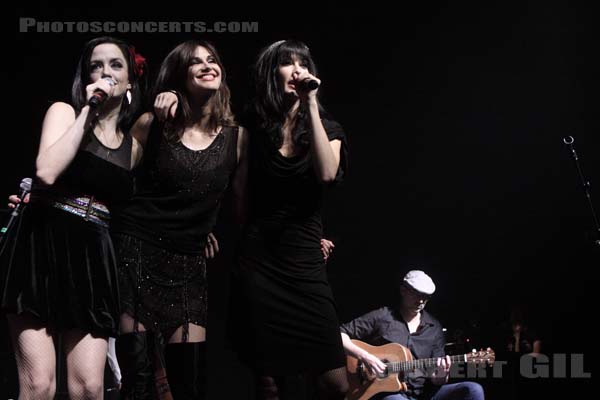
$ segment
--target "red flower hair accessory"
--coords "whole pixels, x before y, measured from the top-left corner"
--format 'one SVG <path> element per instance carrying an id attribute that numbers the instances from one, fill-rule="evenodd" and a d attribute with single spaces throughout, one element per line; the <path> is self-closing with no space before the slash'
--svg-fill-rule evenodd
<path id="1" fill-rule="evenodd" d="M 129 51 L 131 55 L 134 60 L 134 64 L 133 66 L 134 70 L 134 74 L 138 77 L 142 76 L 145 70 L 146 64 L 146 60 L 141 54 L 137 53 L 134 46 L 130 46 Z"/>

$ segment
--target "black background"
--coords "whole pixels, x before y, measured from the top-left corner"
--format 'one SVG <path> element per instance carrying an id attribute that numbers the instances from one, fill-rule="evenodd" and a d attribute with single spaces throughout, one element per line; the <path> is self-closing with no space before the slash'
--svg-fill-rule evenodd
<path id="1" fill-rule="evenodd" d="M 285 2 L 271 6 L 251 4 L 205 3 L 176 4 L 170 1 L 163 5 L 118 3 L 56 9 L 56 4 L 16 8 L 12 19 L 5 17 L 6 39 L 17 46 L 4 48 L 4 133 L 0 153 L 0 199 L 16 191 L 21 177 L 32 175 L 43 114 L 53 101 L 69 101 L 70 86 L 81 46 L 95 35 L 76 33 L 21 33 L 18 28 L 19 16 L 48 21 L 259 21 L 259 33 L 177 33 L 113 34 L 130 42 L 147 58 L 154 73 L 169 50 L 187 38 L 200 37 L 214 42 L 226 66 L 236 112 L 242 109 L 248 94 L 249 68 L 260 48 L 278 39 L 295 38 L 307 42 L 320 70 L 322 103 L 346 129 L 351 144 L 351 168 L 347 181 L 330 195 L 325 212 L 326 236 L 335 240 L 337 250 L 327 266 L 342 322 L 394 299 L 395 277 L 414 267 L 427 271 L 439 287 L 427 308 L 445 324 L 451 342 L 457 329 L 465 332 L 475 346 L 502 346 L 511 306 L 522 303 L 544 340 L 544 353 L 586 353 L 585 370 L 595 375 L 594 347 L 598 258 L 600 247 L 593 245 L 593 220 L 572 158 L 561 138 L 571 134 L 588 180 L 598 185 L 598 69 L 592 10 L 580 2 L 483 2 L 475 4 L 448 2 L 385 6 L 370 2 L 353 6 Z M 223 255 L 211 266 L 210 303 L 210 383 L 214 398 L 249 398 L 252 391 L 248 372 L 240 366 L 226 346 L 224 331 L 227 310 L 229 262 L 234 246 L 225 223 L 221 225 Z M 583 394 L 591 385 L 590 379 L 542 380 L 535 390 L 569 397 Z M 489 398 L 501 398 L 493 382 L 485 382 Z"/>

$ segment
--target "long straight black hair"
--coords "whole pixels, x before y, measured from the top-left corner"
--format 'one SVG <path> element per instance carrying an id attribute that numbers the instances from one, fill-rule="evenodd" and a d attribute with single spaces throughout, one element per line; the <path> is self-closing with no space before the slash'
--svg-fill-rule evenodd
<path id="1" fill-rule="evenodd" d="M 300 60 L 312 75 L 317 75 L 317 69 L 307 45 L 300 41 L 294 40 L 283 40 L 273 43 L 261 50 L 254 67 L 253 76 L 254 95 L 250 111 L 252 120 L 250 124 L 263 131 L 267 131 L 276 147 L 280 148 L 283 140 L 281 130 L 288 111 L 284 90 L 278 74 L 279 67 L 296 59 Z M 300 145 L 307 145 L 306 110 L 300 108 L 298 116 L 298 123 L 292 135 L 293 142 Z M 324 111 L 323 107 L 318 102 L 320 111 Z"/>

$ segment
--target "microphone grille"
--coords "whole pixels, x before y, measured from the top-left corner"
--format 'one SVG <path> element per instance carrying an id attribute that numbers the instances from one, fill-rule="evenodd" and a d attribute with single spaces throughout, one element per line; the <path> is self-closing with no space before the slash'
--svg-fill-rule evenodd
<path id="1" fill-rule="evenodd" d="M 20 184 L 20 189 L 21 189 L 25 191 L 30 191 L 31 189 L 32 183 L 32 179 L 28 177 L 27 178 L 23 178 Z"/>

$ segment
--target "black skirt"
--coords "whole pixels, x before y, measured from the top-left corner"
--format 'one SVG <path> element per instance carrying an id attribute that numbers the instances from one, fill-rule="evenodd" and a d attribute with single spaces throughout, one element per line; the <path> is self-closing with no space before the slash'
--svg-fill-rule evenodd
<path id="1" fill-rule="evenodd" d="M 107 228 L 62 210 L 43 205 L 30 205 L 23 212 L 20 219 L 0 256 L 1 311 L 10 314 L 29 314 L 35 316 L 52 331 L 61 330 L 80 329 L 95 336 L 116 336 L 119 318 L 119 295 L 114 248 Z"/>
<path id="2" fill-rule="evenodd" d="M 317 374 L 345 366 L 345 360 L 335 302 L 327 279 L 324 261 L 318 241 L 303 241 L 296 236 L 294 229 L 272 236 L 250 227 L 242 242 L 236 267 L 233 273 L 230 330 L 229 334 L 242 361 L 253 369 L 268 375 L 287 375 L 308 372 Z"/>
<path id="3" fill-rule="evenodd" d="M 118 256 L 119 266 L 119 281 L 122 311 L 130 315 L 143 324 L 146 329 L 161 333 L 166 342 L 179 327 L 183 327 L 183 341 L 187 341 L 187 331 L 189 322 L 206 328 L 207 314 L 207 282 L 206 261 L 204 255 L 194 255 L 175 252 L 159 247 L 133 236 L 119 233 L 113 235 Z"/>

